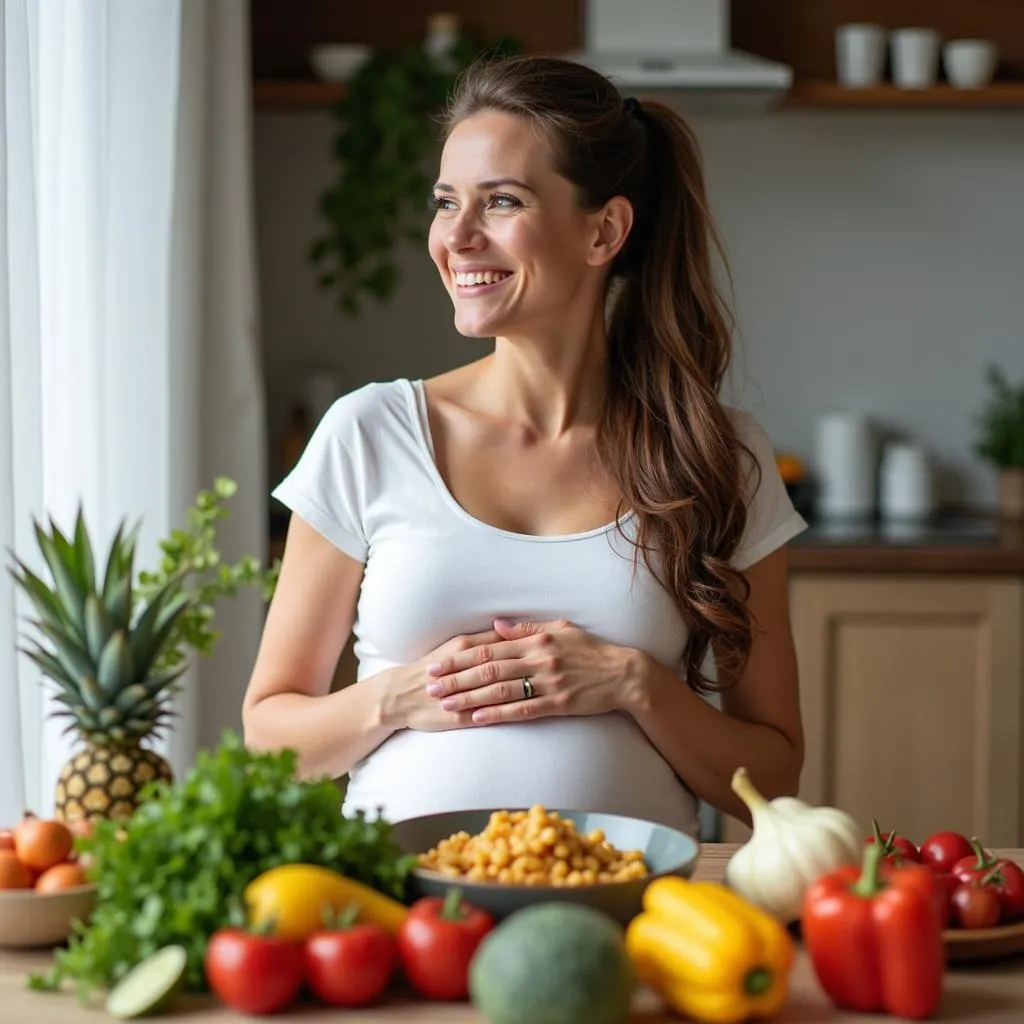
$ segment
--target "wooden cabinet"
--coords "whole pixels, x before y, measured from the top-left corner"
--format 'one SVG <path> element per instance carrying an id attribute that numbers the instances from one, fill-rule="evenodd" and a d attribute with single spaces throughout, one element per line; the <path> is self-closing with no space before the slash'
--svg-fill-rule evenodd
<path id="1" fill-rule="evenodd" d="M 798 655 L 806 755 L 799 796 L 811 803 L 843 807 L 869 829 L 872 817 L 919 842 L 931 831 L 950 827 L 1000 847 L 1024 844 L 1024 578 L 1008 576 L 794 574 L 791 585 L 792 620 Z M 724 830 L 730 840 L 742 839 L 747 832 L 730 818 Z"/>

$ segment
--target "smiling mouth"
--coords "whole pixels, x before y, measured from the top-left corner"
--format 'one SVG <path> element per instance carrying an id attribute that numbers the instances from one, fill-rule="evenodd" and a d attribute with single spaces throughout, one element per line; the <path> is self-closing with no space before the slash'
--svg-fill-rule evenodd
<path id="1" fill-rule="evenodd" d="M 486 288 L 503 282 L 512 276 L 514 272 L 503 270 L 488 270 L 477 272 L 457 272 L 453 275 L 456 285 L 461 289 L 469 291 Z"/>

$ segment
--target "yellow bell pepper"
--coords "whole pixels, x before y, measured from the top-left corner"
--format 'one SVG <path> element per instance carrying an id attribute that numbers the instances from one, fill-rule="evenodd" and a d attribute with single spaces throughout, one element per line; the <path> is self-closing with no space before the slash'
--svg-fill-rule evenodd
<path id="1" fill-rule="evenodd" d="M 793 940 L 782 924 L 720 883 L 690 881 L 677 876 L 664 876 L 651 882 L 645 891 L 642 912 L 628 924 L 625 942 L 640 981 L 660 995 L 675 1010 L 704 1024 L 734 1024 L 752 1018 L 766 1018 L 775 1015 L 786 1003 L 795 953 Z"/>
<path id="2" fill-rule="evenodd" d="M 290 863 L 271 868 L 252 880 L 245 889 L 243 895 L 251 925 L 268 928 L 273 934 L 298 942 L 324 926 L 324 912 L 340 913 L 354 903 L 360 908 L 357 920 L 376 923 L 395 935 L 408 913 L 408 907 L 384 894 L 358 881 L 322 866 L 300 863 Z"/>

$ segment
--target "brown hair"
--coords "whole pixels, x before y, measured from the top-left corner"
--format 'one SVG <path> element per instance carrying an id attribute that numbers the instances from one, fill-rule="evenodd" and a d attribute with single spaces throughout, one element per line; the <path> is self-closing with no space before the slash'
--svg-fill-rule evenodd
<path id="1" fill-rule="evenodd" d="M 620 194 L 634 207 L 634 225 L 609 274 L 607 398 L 598 436 L 600 457 L 621 495 L 620 511 L 631 507 L 638 521 L 633 568 L 639 555 L 675 601 L 690 630 L 683 659 L 688 683 L 697 692 L 719 691 L 738 679 L 749 657 L 752 639 L 747 580 L 728 563 L 743 535 L 747 518 L 741 454 L 748 453 L 718 395 L 731 356 L 732 320 L 714 280 L 712 255 L 723 253 L 708 208 L 698 146 L 687 124 L 662 102 L 625 100 L 605 77 L 584 65 L 561 59 L 529 56 L 477 63 L 461 78 L 446 115 L 447 131 L 469 115 L 486 110 L 519 114 L 536 124 L 551 143 L 557 170 L 577 187 L 582 207 L 593 210 Z M 713 649 L 723 673 L 716 685 L 703 674 L 704 660 Z"/>

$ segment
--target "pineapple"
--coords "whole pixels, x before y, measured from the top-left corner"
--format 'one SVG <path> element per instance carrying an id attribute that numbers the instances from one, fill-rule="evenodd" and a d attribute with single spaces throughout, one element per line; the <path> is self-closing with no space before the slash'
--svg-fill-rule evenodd
<path id="1" fill-rule="evenodd" d="M 154 779 L 171 781 L 172 772 L 165 758 L 143 745 L 160 733 L 172 713 L 169 704 L 185 665 L 169 668 L 160 663 L 176 623 L 189 604 L 180 574 L 172 576 L 145 602 L 139 602 L 133 575 L 138 526 L 125 535 L 123 522 L 116 532 L 102 576 L 98 574 L 90 539 L 80 507 L 72 536 L 67 537 L 51 521 L 49 533 L 35 522 L 35 535 L 54 584 L 50 587 L 17 559 L 11 574 L 30 599 L 39 618 L 30 621 L 42 638 L 23 650 L 56 686 L 55 699 L 64 707 L 54 714 L 71 720 L 66 732 L 76 732 L 84 744 L 61 771 L 56 791 L 56 816 L 66 821 L 88 818 L 125 818 L 135 812 L 142 787 Z"/>

